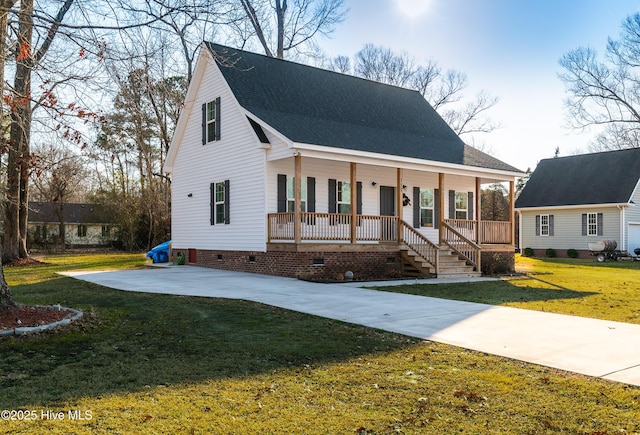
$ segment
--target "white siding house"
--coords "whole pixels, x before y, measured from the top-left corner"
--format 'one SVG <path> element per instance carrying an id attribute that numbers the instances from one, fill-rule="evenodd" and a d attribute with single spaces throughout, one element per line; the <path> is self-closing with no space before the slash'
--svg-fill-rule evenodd
<path id="1" fill-rule="evenodd" d="M 417 92 L 208 43 L 202 47 L 164 168 L 172 177 L 172 248 L 184 254 L 189 263 L 227 269 L 312 278 L 331 277 L 349 269 L 370 277 L 406 274 L 411 262 L 414 274 L 480 273 L 482 249 L 513 253 L 512 222 L 479 222 L 480 185 L 503 181 L 512 184 L 521 171 L 464 144 Z"/>

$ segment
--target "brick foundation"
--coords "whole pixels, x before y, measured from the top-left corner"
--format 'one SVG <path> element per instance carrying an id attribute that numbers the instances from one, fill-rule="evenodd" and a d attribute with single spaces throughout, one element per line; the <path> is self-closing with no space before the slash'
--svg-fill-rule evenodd
<path id="1" fill-rule="evenodd" d="M 402 262 L 399 252 L 318 252 L 277 251 L 261 252 L 214 250 L 197 250 L 195 254 L 196 262 L 190 264 L 218 269 L 246 272 L 315 280 L 342 280 L 346 271 L 351 271 L 354 275 L 354 280 L 363 280 L 397 278 L 402 276 Z M 189 264 L 189 249 L 175 248 L 171 250 L 174 259 L 181 252 L 185 258 L 185 264 Z"/>

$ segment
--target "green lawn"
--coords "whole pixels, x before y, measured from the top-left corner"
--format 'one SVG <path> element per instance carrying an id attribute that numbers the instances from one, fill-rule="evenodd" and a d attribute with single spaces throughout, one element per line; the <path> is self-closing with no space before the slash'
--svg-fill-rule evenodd
<path id="1" fill-rule="evenodd" d="M 516 270 L 527 274 L 524 276 L 504 277 L 503 281 L 445 285 L 427 285 L 423 284 L 381 288 L 376 289 L 389 291 L 507 306 L 616 321 L 640 324 L 640 261 L 625 261 L 598 263 L 594 257 L 587 259 L 537 259 L 518 256 L 516 260 Z"/>
<path id="2" fill-rule="evenodd" d="M 104 267 L 137 267 L 144 263 L 142 256 L 115 255 L 106 257 L 84 256 L 45 257 L 45 265 L 4 269 L 15 296 L 21 303 L 60 304 L 85 310 L 84 319 L 70 326 L 33 336 L 0 338 L 0 410 L 14 410 L 14 416 L 26 416 L 36 421 L 0 421 L 0 433 L 106 434 L 311 433 L 408 433 L 627 434 L 640 433 L 640 389 L 474 352 L 248 302 L 122 292 L 55 275 L 54 271 Z M 519 264 L 550 274 L 533 276 L 547 280 L 564 273 L 565 264 L 527 260 Z M 559 290 L 555 281 L 550 290 L 565 292 L 565 304 L 582 304 L 574 291 L 588 299 L 595 290 Z M 64 421 L 42 419 L 43 415 L 54 416 L 63 411 Z M 583 273 L 579 266 L 573 280 L 580 281 Z M 70 420 L 70 414 L 86 420 Z"/>

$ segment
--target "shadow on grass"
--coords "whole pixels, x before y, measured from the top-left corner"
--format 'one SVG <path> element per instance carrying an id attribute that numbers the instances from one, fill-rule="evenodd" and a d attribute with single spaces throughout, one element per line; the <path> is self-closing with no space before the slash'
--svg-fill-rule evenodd
<path id="1" fill-rule="evenodd" d="M 95 396 L 134 391 L 147 386 L 193 383 L 215 378 L 239 377 L 272 371 L 280 368 L 348 359 L 360 355 L 401 348 L 416 341 L 392 334 L 249 302 L 231 300 L 146 294 L 118 291 L 70 278 L 57 278 L 39 284 L 16 286 L 11 289 L 18 302 L 30 304 L 60 304 L 84 310 L 85 318 L 68 326 L 38 335 L 0 338 L 0 409 L 16 409 L 40 406 L 84 396 Z"/>
<path id="2" fill-rule="evenodd" d="M 401 286 L 378 287 L 375 289 L 438 298 L 472 302 L 494 305 L 499 305 L 510 302 L 522 302 L 543 301 L 563 299 L 572 299 L 583 298 L 597 293 L 591 292 L 582 292 L 558 286 L 535 275 L 530 275 L 528 279 L 545 285 L 548 287 L 522 286 L 516 286 L 507 281 L 491 281 L 460 284 L 420 284 Z"/>

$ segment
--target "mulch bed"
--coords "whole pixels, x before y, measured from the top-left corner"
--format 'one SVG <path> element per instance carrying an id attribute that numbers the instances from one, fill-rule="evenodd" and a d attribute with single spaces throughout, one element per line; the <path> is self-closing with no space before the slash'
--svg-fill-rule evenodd
<path id="1" fill-rule="evenodd" d="M 0 330 L 9 330 L 21 327 L 32 327 L 46 325 L 63 319 L 72 317 L 75 313 L 65 308 L 60 309 L 47 307 L 22 306 L 14 309 L 6 310 L 0 310 Z"/>

